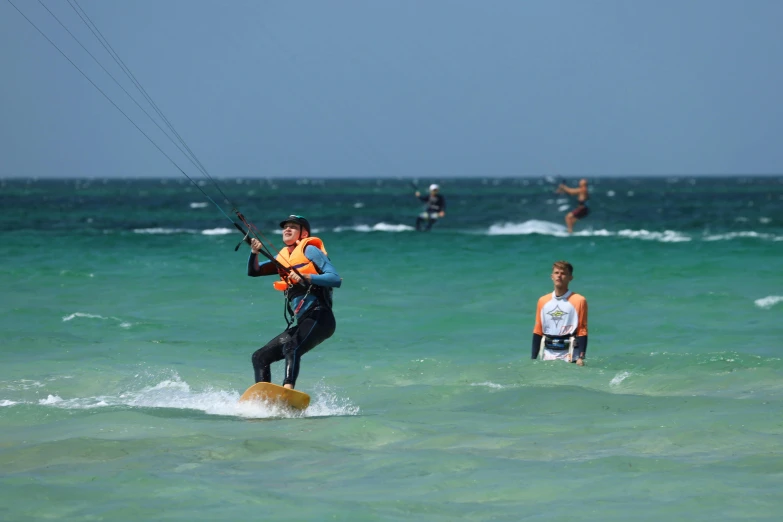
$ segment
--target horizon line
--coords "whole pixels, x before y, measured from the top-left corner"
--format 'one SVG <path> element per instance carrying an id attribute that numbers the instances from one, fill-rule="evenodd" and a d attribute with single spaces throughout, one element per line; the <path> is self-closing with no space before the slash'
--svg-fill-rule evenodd
<path id="1" fill-rule="evenodd" d="M 558 174 L 514 175 L 510 174 L 502 175 L 448 176 L 439 175 L 421 176 L 381 176 L 377 177 L 367 176 L 280 176 L 247 175 L 227 176 L 213 175 L 209 177 L 204 176 L 187 178 L 183 176 L 172 175 L 152 176 L 110 176 L 88 175 L 75 176 L 21 175 L 6 175 L 0 174 L 0 180 L 147 180 L 180 179 L 189 182 L 214 179 L 231 180 L 241 179 L 285 181 L 318 180 L 392 180 L 415 181 L 422 179 L 472 180 L 489 179 L 526 179 L 567 178 L 592 178 L 596 179 L 615 178 L 676 178 L 699 177 L 725 178 L 734 177 L 738 178 L 783 176 L 783 172 L 770 172 L 768 173 L 689 173 L 643 174 L 638 173 L 620 174 L 572 174 L 564 173 Z"/>

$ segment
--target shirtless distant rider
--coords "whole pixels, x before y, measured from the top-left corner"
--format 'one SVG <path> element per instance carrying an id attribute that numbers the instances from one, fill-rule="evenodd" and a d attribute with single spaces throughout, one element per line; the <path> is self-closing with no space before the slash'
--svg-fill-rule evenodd
<path id="1" fill-rule="evenodd" d="M 557 193 L 562 193 L 574 196 L 577 196 L 578 204 L 576 208 L 571 211 L 565 216 L 565 220 L 569 234 L 573 232 L 573 225 L 579 220 L 588 216 L 589 210 L 587 203 L 589 196 L 587 179 L 581 179 L 577 188 L 571 188 L 562 183 L 558 186 Z"/>

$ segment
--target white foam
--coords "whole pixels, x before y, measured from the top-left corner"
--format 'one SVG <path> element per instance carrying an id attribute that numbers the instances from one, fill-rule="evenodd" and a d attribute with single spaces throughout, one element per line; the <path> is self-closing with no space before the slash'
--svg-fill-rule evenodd
<path id="1" fill-rule="evenodd" d="M 534 234 L 558 236 L 568 236 L 566 226 L 545 221 L 537 220 L 530 220 L 522 223 L 512 223 L 508 222 L 500 224 L 494 224 L 489 228 L 487 233 L 492 236 L 497 235 L 529 235 Z"/>
<path id="2" fill-rule="evenodd" d="M 318 382 L 313 388 L 312 398 L 310 406 L 304 412 L 305 416 L 310 417 L 335 416 L 354 416 L 360 414 L 360 408 L 352 403 L 349 397 L 342 397 L 334 390 L 322 382 Z"/>
<path id="3" fill-rule="evenodd" d="M 666 230 L 662 232 L 655 232 L 644 230 L 622 230 L 617 233 L 618 237 L 623 237 L 635 239 L 650 240 L 665 242 L 686 242 L 691 241 L 691 238 L 679 232 L 670 230 Z"/>
<path id="4" fill-rule="evenodd" d="M 39 405 L 68 409 L 87 409 L 124 406 L 135 408 L 165 408 L 195 410 L 212 415 L 235 416 L 250 418 L 281 418 L 357 415 L 360 409 L 348 399 L 340 397 L 333 391 L 321 384 L 316 386 L 311 396 L 311 405 L 304 411 L 295 411 L 276 403 L 256 402 L 237 402 L 241 394 L 235 390 L 224 390 L 208 387 L 200 391 L 195 391 L 174 372 L 173 377 L 161 381 L 154 385 L 127 391 L 114 395 L 64 399 L 56 395 L 50 395 L 46 398 L 38 401 Z"/>
<path id="5" fill-rule="evenodd" d="M 90 319 L 109 320 L 116 322 L 120 327 L 126 329 L 131 327 L 133 323 L 128 322 L 116 317 L 106 317 L 96 314 L 84 313 L 80 312 L 76 312 L 63 317 L 62 320 L 64 322 L 70 321 L 76 318 Z"/>
<path id="6" fill-rule="evenodd" d="M 631 373 L 627 371 L 622 371 L 624 372 L 619 373 L 610 381 L 610 385 L 612 386 L 616 386 L 623 382 L 626 379 L 631 375 Z"/>
<path id="7" fill-rule="evenodd" d="M 528 235 L 533 234 L 548 235 L 558 237 L 569 237 L 565 226 L 551 222 L 536 220 L 530 220 L 522 223 L 513 223 L 493 224 L 488 231 L 488 235 Z M 644 230 L 623 230 L 615 232 L 604 229 L 596 230 L 581 230 L 571 234 L 576 237 L 618 237 L 665 242 L 682 242 L 691 241 L 691 238 L 677 231 L 668 230 L 661 232 L 656 232 Z"/>
<path id="8" fill-rule="evenodd" d="M 600 229 L 596 230 L 592 230 L 578 231 L 573 234 L 575 236 L 600 237 L 609 237 L 616 236 L 617 233 L 604 229 Z"/>
<path id="9" fill-rule="evenodd" d="M 4 400 L 0 401 L 0 407 L 12 406 L 13 405 L 18 404 L 17 402 L 9 400 Z"/>
<path id="10" fill-rule="evenodd" d="M 44 386 L 44 384 L 40 382 L 27 379 L 23 379 L 16 381 L 12 381 L 2 387 L 3 389 L 12 390 L 25 390 L 33 388 L 39 388 Z"/>
<path id="11" fill-rule="evenodd" d="M 155 227 L 153 228 L 134 229 L 133 232 L 138 234 L 161 235 L 182 234 L 180 233 L 192 234 L 196 234 L 199 232 L 197 230 L 181 228 L 175 228 Z"/>
<path id="12" fill-rule="evenodd" d="M 195 209 L 205 208 L 209 205 L 208 204 L 207 202 L 191 202 L 189 205 L 190 208 Z"/>
<path id="13" fill-rule="evenodd" d="M 578 229 L 570 236 L 581 237 L 618 237 L 648 241 L 656 241 L 664 243 L 690 242 L 697 238 L 706 241 L 722 241 L 740 238 L 747 238 L 776 241 L 775 242 L 783 241 L 783 236 L 753 231 L 745 231 L 706 235 L 694 238 L 685 233 L 675 230 L 653 231 L 642 229 L 638 230 L 626 229 L 615 231 L 604 229 L 582 229 Z M 511 222 L 497 223 L 490 226 L 486 233 L 491 236 L 498 235 L 530 235 L 535 234 L 559 237 L 568 237 L 565 225 L 539 220 L 529 220 L 519 223 Z"/>
<path id="14" fill-rule="evenodd" d="M 361 232 L 367 233 L 368 232 L 402 232 L 414 230 L 414 227 L 402 224 L 392 224 L 381 222 L 372 226 L 366 225 L 358 225 L 350 227 L 336 227 L 333 232 L 342 232 L 346 231 Z"/>
<path id="15" fill-rule="evenodd" d="M 487 381 L 488 382 L 474 383 L 469 384 L 472 386 L 477 386 L 486 387 L 494 389 L 502 389 L 505 387 L 502 385 L 498 384 Z"/>
<path id="16" fill-rule="evenodd" d="M 63 317 L 61 321 L 66 322 L 72 320 L 75 318 L 84 318 L 97 319 L 106 320 L 107 318 L 99 315 L 86 313 L 77 312 Z"/>
<path id="17" fill-rule="evenodd" d="M 777 304 L 778 303 L 783 302 L 783 296 L 766 296 L 768 297 L 761 298 L 754 301 L 755 305 L 760 308 L 764 309 L 768 309 Z"/>
<path id="18" fill-rule="evenodd" d="M 39 404 L 44 405 L 51 405 L 58 404 L 63 402 L 63 399 L 56 395 L 48 395 L 46 399 L 43 399 L 39 400 Z"/>
<path id="19" fill-rule="evenodd" d="M 783 236 L 776 236 L 771 234 L 755 232 L 756 231 L 742 231 L 738 232 L 733 232 L 722 234 L 709 235 L 704 237 L 704 241 L 712 241 L 729 240 L 737 238 L 748 238 L 769 240 L 778 241 L 783 239 Z"/>
<path id="20" fill-rule="evenodd" d="M 219 227 L 221 228 L 206 229 L 201 232 L 202 235 L 212 236 L 219 235 L 226 235 L 230 234 L 235 233 L 236 229 L 232 229 L 223 227 Z"/>

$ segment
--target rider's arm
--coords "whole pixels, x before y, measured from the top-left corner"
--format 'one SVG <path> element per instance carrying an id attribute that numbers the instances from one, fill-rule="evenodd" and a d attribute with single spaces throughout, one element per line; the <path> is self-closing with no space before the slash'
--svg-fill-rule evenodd
<path id="1" fill-rule="evenodd" d="M 540 351 L 541 343 L 543 336 L 535 333 L 533 335 L 531 349 L 531 359 L 537 359 Z"/>
<path id="2" fill-rule="evenodd" d="M 586 353 L 588 337 L 588 307 L 587 300 L 583 299 L 577 307 L 578 318 L 578 326 L 576 331 L 575 344 L 573 354 L 575 359 L 584 357 Z"/>
<path id="3" fill-rule="evenodd" d="M 331 263 L 326 255 L 318 248 L 312 245 L 308 245 L 305 249 L 304 255 L 313 262 L 319 270 L 320 274 L 312 274 L 310 277 L 310 283 L 320 286 L 340 288 L 342 280 Z"/>
<path id="4" fill-rule="evenodd" d="M 251 252 L 248 262 L 248 276 L 255 277 L 273 275 L 277 275 L 278 273 L 276 265 L 270 261 L 259 264 L 258 259 L 258 254 Z"/>
<path id="5" fill-rule="evenodd" d="M 570 195 L 577 195 L 581 192 L 579 188 L 572 188 L 565 185 L 561 185 L 560 188 L 562 191 Z"/>
<path id="6" fill-rule="evenodd" d="M 588 335 L 578 336 L 575 339 L 575 345 L 573 353 L 573 359 L 584 358 L 586 353 L 587 346 L 588 340 Z"/>
<path id="7" fill-rule="evenodd" d="M 538 300 L 537 305 L 531 350 L 531 358 L 535 359 L 538 357 L 543 336 L 543 326 L 541 318 L 541 310 L 545 302 L 543 297 Z"/>

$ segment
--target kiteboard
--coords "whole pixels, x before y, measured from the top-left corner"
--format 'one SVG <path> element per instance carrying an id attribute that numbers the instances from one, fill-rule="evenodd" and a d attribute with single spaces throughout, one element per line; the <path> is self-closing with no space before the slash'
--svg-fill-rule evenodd
<path id="1" fill-rule="evenodd" d="M 266 382 L 260 382 L 253 385 L 246 390 L 240 398 L 238 402 L 249 401 L 259 401 L 274 402 L 295 409 L 303 410 L 307 408 L 310 402 L 310 396 L 303 392 Z"/>

